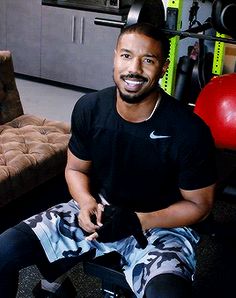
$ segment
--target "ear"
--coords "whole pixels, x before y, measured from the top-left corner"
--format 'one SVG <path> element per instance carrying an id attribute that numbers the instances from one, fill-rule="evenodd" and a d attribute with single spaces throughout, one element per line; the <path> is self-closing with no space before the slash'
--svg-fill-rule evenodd
<path id="1" fill-rule="evenodd" d="M 115 66 L 117 56 L 117 52 L 115 48 L 114 50 L 113 61 L 113 66 Z"/>
<path id="2" fill-rule="evenodd" d="M 162 67 L 161 75 L 160 78 L 162 78 L 165 74 L 169 66 L 170 61 L 169 60 L 168 58 L 164 63 Z"/>

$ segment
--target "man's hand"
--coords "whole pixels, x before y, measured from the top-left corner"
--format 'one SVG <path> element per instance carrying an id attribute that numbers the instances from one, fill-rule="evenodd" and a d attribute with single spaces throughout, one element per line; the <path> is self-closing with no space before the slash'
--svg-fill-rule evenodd
<path id="1" fill-rule="evenodd" d="M 79 225 L 86 235 L 93 233 L 102 226 L 101 220 L 102 216 L 102 213 L 104 209 L 102 204 L 98 204 L 94 201 L 92 201 L 87 204 L 81 206 L 80 212 L 78 216 L 78 221 Z"/>
<path id="2" fill-rule="evenodd" d="M 147 244 L 147 240 L 143 233 L 142 229 L 141 224 L 135 212 L 117 207 L 106 205 L 104 207 L 104 211 L 102 215 L 102 226 L 86 238 L 88 240 L 97 240 L 104 243 L 117 241 L 130 236 L 133 235 L 137 241 L 141 248 L 145 248 Z"/>

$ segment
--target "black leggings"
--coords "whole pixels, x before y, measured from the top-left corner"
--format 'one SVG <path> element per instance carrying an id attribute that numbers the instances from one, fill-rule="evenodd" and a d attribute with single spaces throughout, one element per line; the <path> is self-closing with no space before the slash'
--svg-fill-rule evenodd
<path id="1" fill-rule="evenodd" d="M 146 288 L 145 294 L 145 298 L 191 298 L 192 296 L 192 285 L 191 281 L 188 281 L 181 277 L 173 274 L 162 274 L 153 278 L 148 284 Z"/>
<path id="2" fill-rule="evenodd" d="M 32 265 L 36 265 L 45 279 L 51 282 L 53 281 L 76 265 L 81 259 L 81 257 L 77 257 L 62 259 L 52 263 L 49 262 L 38 239 L 32 230 L 24 223 L 21 223 L 16 226 L 7 230 L 0 235 L 0 294 L 1 298 L 15 298 L 17 292 L 19 276 L 19 270 Z"/>

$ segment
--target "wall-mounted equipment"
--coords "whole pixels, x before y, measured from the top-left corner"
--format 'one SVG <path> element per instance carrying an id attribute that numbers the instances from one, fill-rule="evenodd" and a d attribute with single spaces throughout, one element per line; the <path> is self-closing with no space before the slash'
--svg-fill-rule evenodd
<path id="1" fill-rule="evenodd" d="M 235 24 L 236 14 L 236 4 L 235 0 L 217 0 L 213 2 L 212 9 L 212 24 L 216 31 L 229 35 L 235 38 L 236 38 L 236 28 Z"/>

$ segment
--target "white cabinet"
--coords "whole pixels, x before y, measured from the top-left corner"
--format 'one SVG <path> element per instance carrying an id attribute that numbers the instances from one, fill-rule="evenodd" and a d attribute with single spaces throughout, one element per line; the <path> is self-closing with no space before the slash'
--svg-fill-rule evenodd
<path id="1" fill-rule="evenodd" d="M 42 6 L 42 22 L 41 45 L 41 77 L 52 80 L 92 89 L 100 89 L 109 86 L 113 83 L 112 76 L 114 48 L 120 29 L 95 25 L 94 22 L 95 17 L 121 20 L 121 16 L 70 9 L 61 8 L 49 6 Z"/>
<path id="2" fill-rule="evenodd" d="M 16 72 L 33 76 L 40 76 L 40 45 L 41 23 L 41 0 L 6 0 L 6 46 L 12 53 L 15 72 Z"/>
<path id="3" fill-rule="evenodd" d="M 5 50 L 6 48 L 6 0 L 0 0 L 0 50 Z"/>

